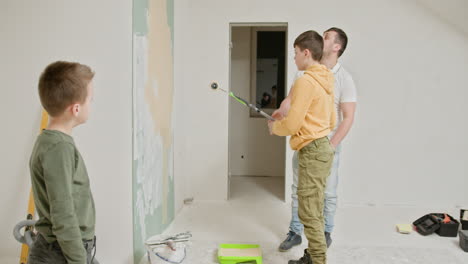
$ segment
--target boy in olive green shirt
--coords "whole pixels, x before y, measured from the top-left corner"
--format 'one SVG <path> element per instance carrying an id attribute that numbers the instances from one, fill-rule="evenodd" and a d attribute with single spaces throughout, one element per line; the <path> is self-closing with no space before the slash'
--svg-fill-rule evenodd
<path id="1" fill-rule="evenodd" d="M 39 79 L 39 94 L 42 105 L 49 115 L 50 120 L 48 126 L 38 137 L 34 146 L 30 160 L 30 170 L 33 193 L 39 219 L 35 225 L 38 235 L 30 250 L 28 264 L 63 263 L 83 264 L 98 263 L 91 254 L 95 244 L 95 206 L 85 165 L 71 135 L 73 128 L 86 122 L 88 118 L 90 105 L 93 95 L 93 89 L 92 80 L 95 74 L 88 66 L 77 63 L 58 61 L 47 66 Z"/>

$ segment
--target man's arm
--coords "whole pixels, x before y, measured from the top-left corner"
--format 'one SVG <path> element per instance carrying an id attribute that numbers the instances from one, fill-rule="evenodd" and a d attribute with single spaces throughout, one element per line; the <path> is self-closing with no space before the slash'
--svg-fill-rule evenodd
<path id="1" fill-rule="evenodd" d="M 345 102 L 340 104 L 341 111 L 343 115 L 343 119 L 330 141 L 332 145 L 336 148 L 340 143 L 346 136 L 350 130 L 354 121 L 354 118 L 356 106 L 356 102 Z"/>

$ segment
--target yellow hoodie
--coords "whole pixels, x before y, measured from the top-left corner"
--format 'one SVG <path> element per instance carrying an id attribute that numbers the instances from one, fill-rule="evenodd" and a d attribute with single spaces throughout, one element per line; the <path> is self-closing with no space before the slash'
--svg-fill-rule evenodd
<path id="1" fill-rule="evenodd" d="M 327 136 L 334 128 L 336 121 L 336 116 L 334 104 L 334 78 L 332 72 L 327 69 L 325 65 L 312 65 L 305 71 L 303 76 L 296 80 L 294 84 L 290 109 L 287 116 L 284 119 L 274 122 L 272 129 L 273 133 L 279 136 L 285 136 L 292 135 L 290 141 L 290 145 L 293 150 L 299 150 L 316 139 Z"/>

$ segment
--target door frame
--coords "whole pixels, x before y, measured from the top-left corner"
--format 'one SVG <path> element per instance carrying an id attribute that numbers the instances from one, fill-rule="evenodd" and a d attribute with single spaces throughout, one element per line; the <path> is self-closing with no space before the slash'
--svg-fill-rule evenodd
<path id="1" fill-rule="evenodd" d="M 231 90 L 232 84 L 231 68 L 232 54 L 232 27 L 237 27 L 266 28 L 264 27 L 272 28 L 271 31 L 275 31 L 279 28 L 285 28 L 286 35 L 285 39 L 286 43 L 286 58 L 288 58 L 288 40 L 289 26 L 287 22 L 229 22 L 228 47 L 229 51 L 228 70 L 228 92 L 232 91 Z M 227 158 L 228 156 L 227 187 L 227 195 L 226 200 L 231 200 L 231 167 L 232 165 L 230 161 L 231 159 L 231 145 L 230 141 L 231 121 L 230 115 L 231 113 L 231 107 L 232 100 L 228 100 L 228 147 L 227 149 L 228 153 Z M 284 169 L 284 186 L 283 191 L 284 197 L 283 202 L 285 202 L 289 199 L 286 198 L 287 190 L 287 166 L 286 162 L 287 158 L 287 144 L 285 144 L 284 149 L 286 159 L 284 160 L 285 164 Z M 288 90 L 287 84 L 288 60 L 285 60 L 285 99 L 287 94 Z M 256 82 L 255 77 L 251 78 L 250 83 L 252 86 L 252 79 Z M 251 66 L 250 74 L 252 77 L 252 64 Z M 250 95 L 252 98 L 252 94 Z"/>

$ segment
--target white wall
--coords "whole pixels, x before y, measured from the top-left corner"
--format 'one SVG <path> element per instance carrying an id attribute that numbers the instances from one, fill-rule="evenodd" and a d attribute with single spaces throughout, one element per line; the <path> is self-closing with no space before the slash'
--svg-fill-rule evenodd
<path id="1" fill-rule="evenodd" d="M 387 205 L 394 204 L 417 205 L 468 205 L 467 155 L 465 151 L 468 147 L 466 113 L 463 103 L 468 95 L 465 80 L 468 69 L 468 37 L 448 25 L 414 2 L 383 0 L 331 1 L 252 1 L 248 0 L 228 1 L 210 0 L 190 1 L 179 1 L 175 16 L 177 39 L 184 47 L 176 46 L 176 88 L 180 96 L 176 128 L 184 132 L 183 139 L 176 147 L 176 178 L 187 182 L 187 196 L 193 196 L 197 199 L 225 199 L 227 194 L 228 140 L 228 98 L 223 94 L 211 90 L 208 84 L 217 79 L 223 88 L 228 88 L 229 66 L 229 22 L 288 22 L 289 30 L 288 88 L 295 73 L 291 44 L 297 35 L 308 29 L 315 29 L 320 32 L 332 26 L 342 27 L 351 38 L 342 62 L 353 75 L 359 91 L 358 115 L 355 125 L 344 145 L 341 166 L 340 194 L 342 203 Z M 286 185 L 291 183 L 290 150 L 286 158 Z"/>
<path id="2" fill-rule="evenodd" d="M 90 65 L 96 72 L 95 83 L 95 95 L 91 117 L 88 123 L 76 129 L 74 137 L 87 165 L 97 210 L 97 258 L 103 263 L 132 263 L 132 206 L 131 135 L 131 78 L 132 0 L 83 1 L 0 1 L 0 56 L 3 60 L 0 65 L 1 95 L 0 111 L 2 115 L 0 143 L 0 180 L 1 235 L 0 263 L 19 263 L 20 245 L 13 238 L 10 231 L 16 222 L 25 218 L 30 184 L 28 161 L 33 142 L 38 133 L 41 111 L 37 90 L 37 82 L 40 73 L 48 63 L 59 59 L 77 61 Z"/>
<path id="3" fill-rule="evenodd" d="M 251 118 L 249 109 L 231 99 L 229 103 L 230 110 L 229 115 L 230 125 L 229 130 L 230 152 L 229 158 L 230 162 L 229 165 L 230 175 L 272 176 L 284 176 L 285 168 L 285 139 L 283 138 L 269 135 L 266 119 L 262 118 Z M 251 57 L 251 36 L 250 27 L 233 27 L 231 41 L 233 45 L 231 52 L 231 91 L 242 98 L 249 100 L 250 96 L 250 79 L 251 71 L 250 67 Z"/>
<path id="4" fill-rule="evenodd" d="M 184 26 L 185 20 L 181 19 L 188 15 L 187 3 L 183 1 L 174 1 L 174 45 L 173 47 L 174 65 L 174 122 L 174 178 L 175 210 L 175 217 L 177 217 L 177 213 L 182 209 L 184 199 L 191 197 L 188 180 L 190 176 L 187 171 L 183 163 L 186 156 L 187 148 L 187 131 L 183 131 L 187 127 L 182 123 L 185 122 L 186 109 L 185 109 L 184 105 L 186 99 L 182 87 L 190 85 L 190 81 L 178 77 L 180 73 L 178 71 L 181 69 L 185 62 L 184 55 L 182 52 L 177 52 L 186 48 L 186 43 L 183 43 L 185 35 L 180 33 L 177 29 Z"/>

